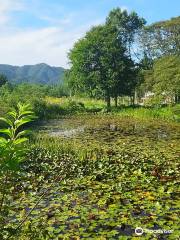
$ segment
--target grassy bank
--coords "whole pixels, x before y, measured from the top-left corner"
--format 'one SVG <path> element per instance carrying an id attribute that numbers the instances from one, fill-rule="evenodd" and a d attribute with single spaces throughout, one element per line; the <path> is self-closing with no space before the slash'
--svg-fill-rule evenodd
<path id="1" fill-rule="evenodd" d="M 119 108 L 117 111 L 116 109 L 114 110 L 118 115 L 123 116 L 140 119 L 159 119 L 161 120 L 179 122 L 180 120 L 180 105 L 176 105 L 174 106 L 158 107 L 145 108 L 147 107 L 139 107 L 135 108 L 131 107 L 123 108 Z"/>
<path id="2" fill-rule="evenodd" d="M 23 102 L 31 104 L 35 113 L 39 119 L 50 119 L 62 117 L 64 115 L 84 114 L 88 113 L 101 114 L 107 112 L 106 103 L 102 100 L 93 99 L 89 98 L 75 97 L 52 97 L 47 95 L 47 93 L 42 91 L 34 86 L 29 86 L 29 90 L 27 86 L 22 86 L 12 91 L 8 89 L 4 90 L 4 95 L 2 94 L 0 101 L 0 116 L 3 116 L 10 108 L 14 108 L 18 102 Z M 112 109 L 111 113 L 116 114 L 122 116 L 127 116 L 136 118 L 141 119 L 159 119 L 171 121 L 179 121 L 180 117 L 180 105 L 161 107 L 130 107 L 123 105 L 116 108 L 112 104 Z"/>

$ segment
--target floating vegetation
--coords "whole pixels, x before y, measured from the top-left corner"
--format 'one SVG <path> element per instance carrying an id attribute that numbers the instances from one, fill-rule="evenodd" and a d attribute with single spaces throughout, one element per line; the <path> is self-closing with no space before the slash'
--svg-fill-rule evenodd
<path id="1" fill-rule="evenodd" d="M 179 144 L 180 128 L 178 123 L 170 123 L 159 121 L 140 121 L 127 117 L 108 115 L 85 115 L 80 118 L 78 116 L 57 121 L 44 124 L 36 131 L 30 143 L 30 150 L 26 161 L 20 166 L 25 172 L 16 176 L 15 186 L 12 190 L 17 193 L 16 199 L 11 198 L 7 201 L 11 207 L 10 217 L 3 234 L 17 227 L 46 190 L 47 192 L 22 226 L 21 231 L 17 231 L 15 239 L 62 239 L 138 239 L 134 229 L 139 226 L 145 230 L 166 230 L 167 233 L 144 231 L 142 239 L 178 239 L 179 235 L 178 229 L 179 225 L 178 211 L 179 205 L 178 191 L 179 187 L 179 158 L 180 148 Z M 83 126 L 83 130 L 69 136 L 61 134 L 52 134 L 57 131 L 73 131 Z M 28 237 L 23 238 L 24 234 Z"/>

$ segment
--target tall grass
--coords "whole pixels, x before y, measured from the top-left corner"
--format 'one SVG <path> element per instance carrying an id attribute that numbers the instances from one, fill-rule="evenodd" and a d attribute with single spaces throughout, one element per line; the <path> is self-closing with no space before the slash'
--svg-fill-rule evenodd
<path id="1" fill-rule="evenodd" d="M 68 107 L 71 102 L 78 103 L 79 103 L 83 104 L 86 109 L 99 108 L 104 108 L 106 105 L 104 101 L 102 100 L 93 99 L 89 98 L 83 98 L 74 96 L 72 97 L 64 97 L 60 98 L 50 97 L 46 97 L 46 102 L 50 104 L 59 104 L 60 106 L 65 108 Z"/>
<path id="2" fill-rule="evenodd" d="M 146 107 L 134 108 L 131 107 L 127 108 L 123 108 L 115 112 L 119 115 L 122 116 L 137 118 L 140 119 L 160 119 L 168 121 L 174 121 L 179 122 L 180 120 L 180 105 L 175 105 L 177 106 L 170 106 L 158 108 L 144 108 Z"/>

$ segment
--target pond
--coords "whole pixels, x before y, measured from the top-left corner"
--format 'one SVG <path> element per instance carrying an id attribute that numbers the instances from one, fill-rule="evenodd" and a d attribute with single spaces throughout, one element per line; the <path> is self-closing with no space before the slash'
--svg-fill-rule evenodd
<path id="1" fill-rule="evenodd" d="M 40 128 L 39 126 L 39 131 L 47 134 L 51 137 L 72 137 L 82 132 L 84 132 L 85 128 L 85 126 L 83 122 L 79 121 L 74 121 L 71 119 L 60 119 L 55 120 L 51 120 L 46 122 L 42 122 Z"/>
<path id="2" fill-rule="evenodd" d="M 93 119 L 91 115 L 89 116 L 75 117 L 62 119 L 50 120 L 46 122 L 42 122 L 39 128 L 40 133 L 49 135 L 49 137 L 78 138 L 83 136 L 88 139 L 89 138 L 102 140 L 107 141 L 113 140 L 120 137 L 130 136 L 143 137 L 151 138 L 156 140 L 160 139 L 168 140 L 173 139 L 177 139 L 180 137 L 178 125 L 172 125 L 168 123 L 156 122 L 145 122 L 136 120 L 128 119 L 130 118 L 121 119 L 109 117 L 104 118 L 100 117 L 97 117 Z"/>
<path id="3" fill-rule="evenodd" d="M 178 215 L 179 202 L 178 191 L 180 145 L 179 144 L 180 128 L 179 124 L 159 121 L 144 121 L 111 115 L 84 115 L 43 122 L 35 132 L 35 136 L 28 159 L 24 164 L 27 173 L 24 186 L 31 185 L 26 191 L 26 200 L 24 206 L 27 213 L 45 189 L 49 190 L 31 216 L 31 227 L 35 233 L 39 229 L 43 232 L 50 231 L 50 239 L 65 239 L 120 239 L 131 239 L 138 236 L 134 233 L 136 227 L 152 230 L 172 230 L 173 234 L 163 234 L 143 233 L 143 239 L 178 239 L 179 220 Z M 57 180 L 58 175 L 64 179 Z"/>

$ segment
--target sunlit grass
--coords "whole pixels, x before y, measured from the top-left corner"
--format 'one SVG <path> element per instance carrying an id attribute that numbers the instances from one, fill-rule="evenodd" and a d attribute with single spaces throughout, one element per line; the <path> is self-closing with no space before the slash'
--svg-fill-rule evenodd
<path id="1" fill-rule="evenodd" d="M 83 98 L 74 96 L 72 97 L 63 97 L 59 98 L 53 97 L 46 97 L 45 99 L 47 103 L 52 104 L 58 104 L 62 106 L 62 107 L 66 107 L 70 104 L 69 103 L 73 101 L 77 103 L 81 103 L 84 104 L 85 108 L 95 108 L 99 107 L 100 108 L 104 108 L 106 105 L 104 101 L 102 100 L 93 99 L 89 98 Z"/>
<path id="2" fill-rule="evenodd" d="M 159 108 L 146 108 L 142 107 L 138 108 L 123 108 L 115 112 L 119 115 L 123 116 L 132 117 L 140 119 L 159 119 L 167 121 L 175 121 L 179 122 L 180 120 L 180 105 L 173 106 L 175 107 L 170 106 Z"/>

